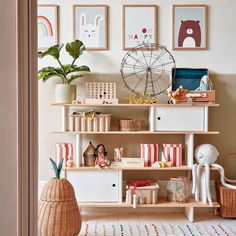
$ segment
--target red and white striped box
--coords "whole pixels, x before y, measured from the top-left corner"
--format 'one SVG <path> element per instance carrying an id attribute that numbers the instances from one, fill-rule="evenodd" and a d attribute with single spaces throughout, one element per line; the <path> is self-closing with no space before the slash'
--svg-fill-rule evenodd
<path id="1" fill-rule="evenodd" d="M 172 164 L 172 166 L 181 166 L 182 164 L 182 144 L 163 144 L 162 157 L 162 161 L 170 161 Z"/>
<path id="2" fill-rule="evenodd" d="M 159 156 L 158 154 L 159 148 L 158 144 L 140 144 L 141 152 L 141 158 L 145 159 L 144 160 L 144 166 L 150 166 L 157 161 L 158 161 L 158 156 Z"/>
<path id="3" fill-rule="evenodd" d="M 68 161 L 72 156 L 73 158 L 73 144 L 69 143 L 57 143 L 56 145 L 55 143 L 55 148 L 54 159 L 57 165 L 63 157 L 64 160 L 63 165 L 64 166 L 66 166 L 67 159 Z"/>

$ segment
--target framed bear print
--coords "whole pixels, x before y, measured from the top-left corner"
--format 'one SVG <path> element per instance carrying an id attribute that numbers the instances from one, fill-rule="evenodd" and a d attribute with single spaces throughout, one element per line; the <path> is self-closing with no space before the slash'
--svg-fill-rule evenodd
<path id="1" fill-rule="evenodd" d="M 108 5 L 74 5 L 73 8 L 74 35 L 74 39 L 78 39 L 83 42 L 87 50 L 108 50 Z"/>
<path id="2" fill-rule="evenodd" d="M 207 50 L 207 5 L 173 5 L 173 11 L 172 34 L 172 46 L 173 50 Z"/>

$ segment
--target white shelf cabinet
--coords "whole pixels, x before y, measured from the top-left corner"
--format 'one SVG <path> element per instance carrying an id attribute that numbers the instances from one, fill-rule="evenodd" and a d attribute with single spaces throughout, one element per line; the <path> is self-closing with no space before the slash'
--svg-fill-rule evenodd
<path id="1" fill-rule="evenodd" d="M 177 104 L 173 105 L 165 104 L 151 105 L 143 104 L 139 105 L 135 104 L 53 104 L 53 106 L 62 106 L 62 127 L 61 131 L 54 131 L 54 133 L 61 134 L 75 135 L 76 139 L 75 146 L 76 148 L 75 153 L 76 167 L 72 168 L 64 168 L 64 176 L 70 181 L 74 187 L 76 195 L 79 200 L 80 207 L 132 207 L 122 202 L 122 181 L 123 171 L 135 170 L 136 171 L 185 171 L 190 179 L 191 171 L 194 159 L 193 155 L 194 151 L 194 135 L 199 134 L 218 134 L 218 131 L 208 131 L 208 110 L 210 106 L 220 106 L 217 104 L 195 104 L 191 105 L 185 104 Z M 82 136 L 87 134 L 100 135 L 144 135 L 167 134 L 179 134 L 185 136 L 185 144 L 187 148 L 187 166 L 156 169 L 151 167 L 137 168 L 114 167 L 100 170 L 96 167 L 80 167 L 83 165 L 81 141 L 82 141 Z M 68 117 L 70 110 L 74 107 L 78 108 L 91 107 L 115 107 L 118 109 L 124 107 L 145 107 L 149 109 L 149 130 L 146 131 L 132 132 L 110 131 L 106 132 L 76 132 L 68 131 L 69 123 Z M 184 204 L 175 204 L 166 202 L 166 200 L 160 199 L 158 204 L 153 205 L 145 204 L 137 207 L 181 207 L 185 209 L 185 213 L 190 222 L 194 222 L 194 208 L 199 207 L 209 207 L 209 205 L 199 202 L 197 203 L 192 200 L 188 203 Z M 216 202 L 212 205 L 216 209 L 220 205 Z"/>

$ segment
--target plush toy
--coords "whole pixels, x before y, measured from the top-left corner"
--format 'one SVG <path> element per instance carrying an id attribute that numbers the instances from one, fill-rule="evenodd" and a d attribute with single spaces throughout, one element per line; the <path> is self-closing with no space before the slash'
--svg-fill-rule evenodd
<path id="1" fill-rule="evenodd" d="M 202 144 L 195 149 L 195 158 L 197 162 L 193 166 L 192 176 L 193 178 L 193 184 L 192 193 L 195 194 L 195 200 L 199 202 L 199 196 L 200 188 L 201 186 L 202 199 L 203 197 L 204 192 L 211 207 L 212 206 L 213 206 L 211 194 L 210 189 L 210 167 L 216 167 L 220 173 L 221 178 L 221 182 L 225 187 L 236 190 L 236 186 L 228 184 L 224 181 L 235 183 L 236 181 L 227 179 L 224 174 L 224 170 L 222 166 L 218 164 L 215 163 L 219 154 L 218 150 L 212 145 L 210 144 Z M 201 185 L 204 181 L 206 183 L 202 185 Z M 203 170 L 202 167 L 206 167 Z M 205 177 L 202 175 L 205 174 Z"/>
<path id="2" fill-rule="evenodd" d="M 95 150 L 94 155 L 96 157 L 96 161 L 95 162 L 98 167 L 106 167 L 106 168 L 110 166 L 111 162 L 106 158 L 107 154 L 107 150 L 106 152 L 105 147 L 103 144 L 99 144 L 99 146 L 98 144 Z"/>
<path id="3" fill-rule="evenodd" d="M 212 90 L 213 88 L 213 86 L 209 76 L 205 75 L 201 78 L 200 82 L 200 86 L 195 90 Z"/>
<path id="4" fill-rule="evenodd" d="M 179 86 L 179 87 L 176 91 L 172 91 L 168 92 L 168 96 L 171 97 L 172 100 L 177 100 L 177 102 L 180 98 L 184 97 L 182 96 L 190 91 L 186 89 L 185 90 L 183 86 Z"/>

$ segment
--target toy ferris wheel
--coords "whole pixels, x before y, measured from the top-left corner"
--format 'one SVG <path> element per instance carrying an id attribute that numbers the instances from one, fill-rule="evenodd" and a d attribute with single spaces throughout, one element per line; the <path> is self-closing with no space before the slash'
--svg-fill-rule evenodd
<path id="1" fill-rule="evenodd" d="M 127 88 L 132 92 L 136 94 L 146 94 L 155 97 L 165 92 L 170 86 L 175 76 L 175 60 L 171 53 L 163 46 L 153 43 L 148 44 L 140 45 L 134 48 L 126 54 L 122 60 L 121 65 L 121 72 L 122 78 Z"/>

